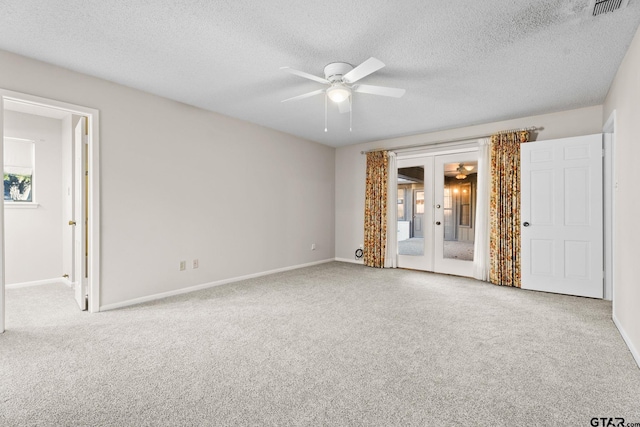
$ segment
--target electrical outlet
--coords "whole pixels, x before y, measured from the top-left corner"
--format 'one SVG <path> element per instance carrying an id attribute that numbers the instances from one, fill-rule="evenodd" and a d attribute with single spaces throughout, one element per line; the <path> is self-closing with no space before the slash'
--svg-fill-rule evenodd
<path id="1" fill-rule="evenodd" d="M 314 243 L 311 244 L 311 249 L 312 251 L 316 250 L 316 244 Z"/>
<path id="2" fill-rule="evenodd" d="M 182 271 L 186 270 L 186 261 L 180 261 L 180 271 Z"/>
<path id="3" fill-rule="evenodd" d="M 192 267 L 193 269 L 197 269 L 199 266 L 199 261 L 198 259 L 194 259 L 192 263 Z"/>

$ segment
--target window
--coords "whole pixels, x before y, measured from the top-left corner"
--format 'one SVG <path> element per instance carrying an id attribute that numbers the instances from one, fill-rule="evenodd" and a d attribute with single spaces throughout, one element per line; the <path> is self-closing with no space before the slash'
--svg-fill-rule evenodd
<path id="1" fill-rule="evenodd" d="M 404 220 L 405 220 L 405 190 L 403 189 L 398 189 L 398 195 L 397 206 L 398 210 L 397 214 L 397 218 L 399 221 Z"/>
<path id="2" fill-rule="evenodd" d="M 417 191 L 415 192 L 416 202 L 415 200 L 416 206 L 416 214 L 424 214 L 424 191 L 420 190 L 422 191 Z"/>
<path id="3" fill-rule="evenodd" d="M 4 199 L 5 203 L 34 203 L 34 142 L 27 140 L 16 138 L 4 138 Z"/>
<path id="4" fill-rule="evenodd" d="M 471 226 L 471 183 L 465 183 L 460 185 L 460 220 L 459 225 L 469 227 Z"/>

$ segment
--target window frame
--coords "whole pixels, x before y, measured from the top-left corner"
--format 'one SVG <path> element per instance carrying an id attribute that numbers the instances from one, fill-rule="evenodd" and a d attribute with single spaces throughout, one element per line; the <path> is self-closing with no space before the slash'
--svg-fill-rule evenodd
<path id="1" fill-rule="evenodd" d="M 4 178 L 6 165 L 3 164 L 3 193 L 4 207 L 11 209 L 33 209 L 39 207 L 36 196 L 36 141 L 29 139 L 6 136 L 5 135 L 4 140 L 11 140 L 23 143 L 31 143 L 31 184 L 30 193 L 31 197 L 31 201 L 18 201 L 4 198 Z M 7 157 L 3 155 L 3 161 Z M 6 142 L 4 145 L 6 150 Z M 11 175 L 17 175 L 16 173 Z"/>

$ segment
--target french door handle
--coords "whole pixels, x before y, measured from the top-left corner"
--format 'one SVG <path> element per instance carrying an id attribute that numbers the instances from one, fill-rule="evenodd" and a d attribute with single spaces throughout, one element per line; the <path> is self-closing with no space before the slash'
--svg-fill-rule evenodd
<path id="1" fill-rule="evenodd" d="M 439 204 L 437 204 L 436 207 L 438 209 L 442 206 Z"/>
<path id="2" fill-rule="evenodd" d="M 70 225 L 75 226 L 76 224 L 76 222 L 72 220 L 71 220 L 67 223 Z"/>
<path id="3" fill-rule="evenodd" d="M 530 223 L 528 222 L 524 222 L 523 225 L 525 227 L 529 227 L 530 225 Z"/>
<path id="4" fill-rule="evenodd" d="M 441 222 L 440 221 L 436 221 L 435 225 L 436 224 L 437 225 L 441 225 Z"/>

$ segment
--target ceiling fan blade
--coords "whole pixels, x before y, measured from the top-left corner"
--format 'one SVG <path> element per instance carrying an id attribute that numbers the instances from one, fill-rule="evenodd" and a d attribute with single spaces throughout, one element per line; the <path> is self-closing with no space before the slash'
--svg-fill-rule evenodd
<path id="1" fill-rule="evenodd" d="M 343 79 L 346 83 L 351 84 L 372 73 L 384 67 L 386 65 L 379 60 L 375 58 L 371 57 L 353 69 L 343 76 Z"/>
<path id="2" fill-rule="evenodd" d="M 288 67 L 281 67 L 280 69 L 286 72 L 305 78 L 316 81 L 320 83 L 326 84 L 330 84 L 330 82 L 329 81 L 325 79 L 305 72 L 301 71 Z"/>
<path id="3" fill-rule="evenodd" d="M 354 92 L 371 94 L 399 98 L 403 96 L 405 92 L 405 89 L 394 88 L 378 86 L 366 85 L 357 85 L 352 88 Z"/>
<path id="4" fill-rule="evenodd" d="M 280 102 L 285 102 L 294 100 L 298 100 L 317 95 L 322 93 L 325 92 L 325 89 L 320 89 L 315 91 L 300 95 L 290 98 L 283 100 Z"/>
<path id="5" fill-rule="evenodd" d="M 351 111 L 351 103 L 349 99 L 345 100 L 345 101 L 338 103 L 338 108 L 340 113 L 347 113 Z"/>

